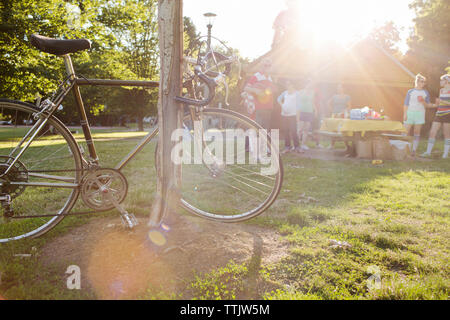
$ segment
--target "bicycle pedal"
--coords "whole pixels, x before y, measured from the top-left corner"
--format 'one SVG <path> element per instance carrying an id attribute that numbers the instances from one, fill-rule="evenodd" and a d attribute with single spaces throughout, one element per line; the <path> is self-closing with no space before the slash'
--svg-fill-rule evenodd
<path id="1" fill-rule="evenodd" d="M 139 223 L 137 219 L 134 214 L 126 212 L 122 214 L 121 213 L 121 217 L 123 225 L 128 229 L 132 229 L 136 227 Z"/>

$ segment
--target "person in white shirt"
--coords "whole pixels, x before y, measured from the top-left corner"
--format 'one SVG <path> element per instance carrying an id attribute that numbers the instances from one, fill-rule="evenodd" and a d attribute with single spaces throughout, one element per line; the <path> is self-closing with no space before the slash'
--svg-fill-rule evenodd
<path id="1" fill-rule="evenodd" d="M 281 107 L 281 125 L 284 131 L 285 145 L 284 153 L 292 151 L 303 152 L 299 147 L 299 139 L 297 134 L 296 125 L 297 105 L 299 92 L 295 89 L 294 85 L 291 81 L 287 81 L 287 90 L 280 95 L 277 100 Z M 292 148 L 291 141 L 293 140 L 293 146 Z"/>
<path id="2" fill-rule="evenodd" d="M 428 91 L 424 89 L 426 82 L 426 78 L 420 74 L 417 74 L 415 81 L 415 88 L 409 90 L 406 96 L 404 104 L 404 122 L 405 128 L 408 134 L 413 127 L 414 133 L 413 149 L 412 152 L 414 156 L 420 142 L 420 136 L 422 125 L 425 124 L 425 108 L 430 108 L 434 106 L 430 102 L 430 96 Z"/>

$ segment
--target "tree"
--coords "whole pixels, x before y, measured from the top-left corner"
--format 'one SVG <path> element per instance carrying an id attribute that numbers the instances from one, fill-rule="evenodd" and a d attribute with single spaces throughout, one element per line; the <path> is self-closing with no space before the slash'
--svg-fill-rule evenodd
<path id="1" fill-rule="evenodd" d="M 175 163 L 171 157 L 172 151 L 177 142 L 172 140 L 172 133 L 181 126 L 182 109 L 180 103 L 175 103 L 175 96 L 180 96 L 182 91 L 182 71 L 181 62 L 183 55 L 183 29 L 182 0 L 159 0 L 158 3 L 160 59 L 161 72 L 160 77 L 158 110 L 159 136 L 157 160 L 157 195 L 152 210 L 149 225 L 153 227 L 159 227 L 164 217 L 166 217 L 171 210 L 171 206 L 177 206 L 180 200 L 181 190 L 181 165 Z"/>
<path id="2" fill-rule="evenodd" d="M 37 92 L 42 96 L 49 96 L 64 77 L 65 70 L 61 58 L 40 52 L 29 43 L 29 36 L 34 33 L 56 38 L 86 38 L 92 40 L 91 50 L 73 54 L 73 63 L 78 74 L 89 78 L 112 79 L 158 79 L 158 44 L 156 24 L 156 0 L 107 1 L 103 0 L 70 1 L 46 0 L 26 0 L 22 1 L 0 0 L 0 77 L 0 96 L 20 100 L 33 101 Z M 156 111 L 157 92 L 153 91 L 144 93 L 144 100 L 140 94 L 134 95 L 133 91 L 114 88 L 82 87 L 82 95 L 90 117 L 102 114 L 125 114 L 142 120 L 143 115 Z M 74 117 L 76 108 L 72 96 L 68 95 L 64 103 L 64 110 L 58 113 L 58 117 L 70 122 Z M 139 101 L 146 101 L 142 105 Z"/>
<path id="3" fill-rule="evenodd" d="M 53 0 L 44 0 L 40 1 L 32 0 L 17 1 L 11 0 L 0 0 L 0 76 L 2 80 L 0 84 L 0 96 L 24 100 L 33 101 L 37 92 L 43 92 L 56 88 L 54 82 L 58 76 L 62 74 L 62 69 L 57 67 L 56 57 L 43 54 L 33 49 L 29 43 L 28 38 L 32 33 L 41 33 L 50 36 L 57 36 L 63 34 L 66 29 L 66 22 L 62 17 L 66 16 L 65 7 Z"/>
<path id="4" fill-rule="evenodd" d="M 20 1 L 8 0 L 0 0 L 0 97 L 33 102 L 37 92 L 43 97 L 48 97 L 56 88 L 59 82 L 65 78 L 65 69 L 61 58 L 39 51 L 30 44 L 29 36 L 34 33 L 61 39 L 86 38 L 92 41 L 92 49 L 71 55 L 77 73 L 87 78 L 149 80 L 158 82 L 160 67 L 158 41 L 157 0 L 64 0 L 24 0 Z M 117 120 L 125 115 L 130 118 L 136 118 L 140 129 L 143 130 L 143 117 L 156 114 L 158 94 L 155 89 L 95 87 L 85 86 L 81 90 L 90 121 L 99 116 Z M 56 115 L 65 122 L 71 123 L 76 118 L 76 107 L 72 95 L 68 95 L 63 104 L 65 108 Z M 185 38 L 186 48 L 195 48 L 198 44 L 198 35 L 195 27 L 189 18 L 184 18 L 186 29 Z"/>
<path id="5" fill-rule="evenodd" d="M 450 59 L 450 2 L 447 0 L 415 0 L 410 4 L 410 8 L 414 9 L 416 14 L 414 30 L 409 38 L 408 43 L 410 49 L 407 53 L 404 62 L 410 69 L 423 74 L 428 78 L 429 87 L 434 95 L 437 95 L 439 88 L 439 76 L 443 74 L 446 67 L 448 67 Z"/>
<path id="6" fill-rule="evenodd" d="M 400 38 L 400 32 L 401 30 L 397 27 L 393 21 L 389 21 L 382 26 L 376 28 L 371 32 L 370 37 L 376 41 L 381 47 L 391 54 L 397 57 L 397 58 L 401 58 L 402 55 L 397 45 L 401 39 Z"/>
<path id="7" fill-rule="evenodd" d="M 195 50 L 197 50 L 200 48 L 201 44 L 200 34 L 197 30 L 195 25 L 194 25 L 192 20 L 188 17 L 184 17 L 183 19 L 184 31 L 184 51 L 190 55 L 194 54 Z"/>
<path id="8" fill-rule="evenodd" d="M 112 31 L 117 37 L 124 55 L 123 60 L 131 74 L 131 79 L 157 81 L 159 80 L 159 60 L 158 39 L 157 0 L 130 0 L 125 2 L 117 0 L 115 1 L 109 1 L 106 5 L 100 20 L 108 24 Z M 136 118 L 139 130 L 143 132 L 143 118 L 148 115 L 156 113 L 157 95 L 157 91 L 153 89 L 150 90 L 133 88 L 130 88 L 123 91 L 119 100 L 123 102 L 118 108 L 122 114 Z"/>

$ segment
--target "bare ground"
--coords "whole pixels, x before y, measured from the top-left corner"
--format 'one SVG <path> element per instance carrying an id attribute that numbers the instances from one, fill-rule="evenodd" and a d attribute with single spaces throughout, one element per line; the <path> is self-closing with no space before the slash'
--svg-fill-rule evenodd
<path id="1" fill-rule="evenodd" d="M 80 267 L 82 274 L 82 289 L 87 290 L 98 299 L 136 299 L 145 295 L 149 288 L 162 292 L 163 297 L 180 297 L 186 299 L 192 298 L 191 292 L 187 288 L 188 283 L 194 279 L 196 275 L 203 274 L 224 266 L 232 260 L 237 263 L 247 262 L 257 268 L 275 263 L 288 254 L 288 244 L 281 239 L 279 234 L 272 229 L 242 223 L 238 224 L 226 224 L 204 220 L 196 217 L 180 215 L 174 215 L 166 222 L 170 230 L 159 233 L 153 232 L 146 226 L 146 219 L 141 219 L 140 224 L 132 233 L 122 228 L 120 218 L 103 218 L 94 220 L 83 226 L 73 229 L 67 234 L 57 238 L 47 244 L 40 252 L 40 259 L 44 266 L 57 270 L 61 285 L 64 289 L 67 277 L 65 273 L 68 266 L 75 265 Z M 300 158 L 340 161 L 344 160 L 358 162 L 367 160 L 346 157 L 344 150 L 313 149 L 303 154 L 292 154 Z M 253 288 L 242 298 L 249 299 L 258 298 L 258 288 Z M 406 161 L 429 161 L 428 159 L 410 158 Z M 284 199 L 279 199 L 274 205 L 281 205 Z"/>
<path id="2" fill-rule="evenodd" d="M 224 267 L 232 260 L 237 263 L 248 263 L 258 270 L 263 266 L 277 262 L 287 254 L 288 246 L 274 230 L 242 223 L 238 224 L 226 224 L 204 220 L 196 217 L 180 215 L 173 215 L 167 222 L 166 230 L 152 231 L 146 226 L 147 219 L 141 219 L 140 224 L 133 232 L 127 231 L 122 227 L 120 218 L 107 218 L 97 219 L 49 242 L 40 252 L 40 261 L 49 268 L 54 268 L 61 279 L 61 287 L 65 286 L 67 277 L 65 271 L 69 265 L 78 265 L 81 270 L 81 288 L 99 299 L 135 299 L 148 295 L 150 287 L 153 293 L 158 292 L 163 297 L 180 298 L 187 299 L 192 298 L 188 285 L 197 275 L 209 272 L 217 268 Z M 259 285 L 254 278 L 252 284 L 253 288 L 242 297 L 248 299 L 258 298 Z"/>

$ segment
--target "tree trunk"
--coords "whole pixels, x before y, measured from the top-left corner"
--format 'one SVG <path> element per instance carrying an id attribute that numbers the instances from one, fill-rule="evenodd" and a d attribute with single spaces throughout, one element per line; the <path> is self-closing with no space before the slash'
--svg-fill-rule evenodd
<path id="1" fill-rule="evenodd" d="M 144 131 L 144 126 L 143 117 L 140 113 L 137 118 L 137 123 L 138 131 L 140 132 Z"/>
<path id="2" fill-rule="evenodd" d="M 157 168 L 157 195 L 152 210 L 149 223 L 150 227 L 158 227 L 169 213 L 177 208 L 180 198 L 181 174 L 181 165 L 175 165 L 171 158 L 171 151 L 176 143 L 171 141 L 172 132 L 181 126 L 182 110 L 181 105 L 175 102 L 174 98 L 181 95 L 182 87 L 183 27 L 182 0 L 158 0 L 158 15 L 160 58 L 160 77 L 158 111 L 159 135 L 159 145 L 157 157 L 160 164 Z"/>

